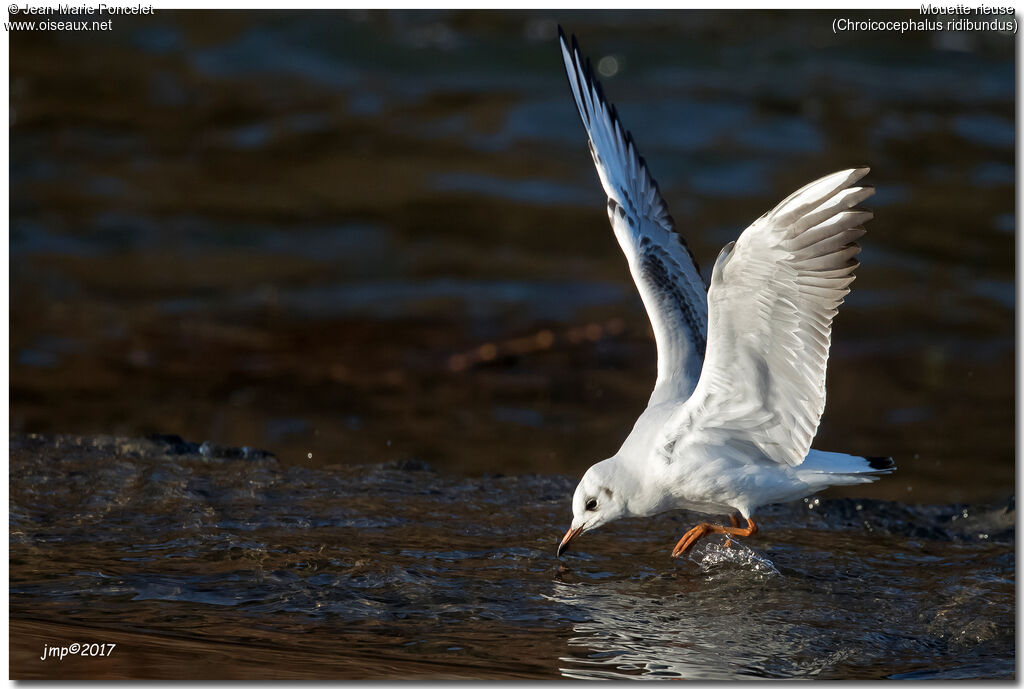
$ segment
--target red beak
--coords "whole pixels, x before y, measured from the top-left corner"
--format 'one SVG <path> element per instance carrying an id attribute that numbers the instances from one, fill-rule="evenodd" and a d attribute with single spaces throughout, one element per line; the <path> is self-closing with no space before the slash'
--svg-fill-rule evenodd
<path id="1" fill-rule="evenodd" d="M 556 552 L 556 556 L 559 557 L 567 550 L 570 543 L 583 533 L 583 525 L 574 529 L 570 528 L 561 541 Z"/>

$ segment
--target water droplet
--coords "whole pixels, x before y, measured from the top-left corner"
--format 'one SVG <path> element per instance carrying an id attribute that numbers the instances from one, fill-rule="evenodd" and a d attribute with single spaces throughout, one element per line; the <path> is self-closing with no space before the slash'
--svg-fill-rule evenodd
<path id="1" fill-rule="evenodd" d="M 600 74 L 605 77 L 611 77 L 617 74 L 620 68 L 618 60 L 613 56 L 609 55 L 601 58 L 598 63 L 597 69 Z"/>
<path id="2" fill-rule="evenodd" d="M 310 453 L 307 453 L 307 459 L 309 459 L 311 460 L 313 455 L 312 455 L 311 451 Z"/>

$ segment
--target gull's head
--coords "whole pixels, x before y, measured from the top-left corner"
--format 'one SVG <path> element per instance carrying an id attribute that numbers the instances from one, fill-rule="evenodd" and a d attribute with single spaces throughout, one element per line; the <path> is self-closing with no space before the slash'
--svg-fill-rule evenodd
<path id="1" fill-rule="evenodd" d="M 558 546 L 557 555 L 560 556 L 568 547 L 570 543 L 584 533 L 627 515 L 626 503 L 622 483 L 613 458 L 594 465 L 585 474 L 575 490 L 572 503 L 573 515 L 572 525 Z"/>

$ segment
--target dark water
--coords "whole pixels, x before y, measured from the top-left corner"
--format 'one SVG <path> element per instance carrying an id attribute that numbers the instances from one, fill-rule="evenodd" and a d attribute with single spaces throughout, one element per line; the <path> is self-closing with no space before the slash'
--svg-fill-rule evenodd
<path id="1" fill-rule="evenodd" d="M 623 523 L 589 535 L 576 551 L 558 561 L 553 550 L 566 522 L 566 498 L 574 483 L 566 476 L 528 474 L 462 479 L 414 462 L 323 469 L 284 465 L 264 452 L 162 440 L 12 437 L 11 474 L 10 604 L 12 632 L 12 676 L 344 678 L 349 677 L 623 677 L 1012 678 L 1015 671 L 1014 504 L 919 506 L 869 499 L 814 500 L 766 509 L 759 537 L 727 547 L 711 538 L 681 562 L 668 556 L 676 539 L 699 518 L 688 513 Z M 109 659 L 39 660 L 43 647 L 86 640 L 120 644 Z M 146 650 L 163 660 L 139 663 Z"/>
<path id="2" fill-rule="evenodd" d="M 1015 37 L 989 32 L 831 34 L 832 12 L 160 12 L 152 17 L 117 17 L 110 32 L 11 32 L 10 224 L 11 638 L 16 677 L 536 677 L 624 675 L 882 677 L 1009 677 L 1014 673 L 1014 511 L 1001 511 L 1014 491 L 1015 213 Z M 650 328 L 612 234 L 557 50 L 556 24 L 576 33 L 650 165 L 683 235 L 706 271 L 720 247 L 790 192 L 827 172 L 867 164 L 877 191 L 857 281 L 835 324 L 825 413 L 815 446 L 896 459 L 900 471 L 871 486 L 826 492 L 819 503 L 770 507 L 757 538 L 728 549 L 710 541 L 690 561 L 674 562 L 667 553 L 695 515 L 611 526 L 559 563 L 553 546 L 567 526 L 572 483 L 589 464 L 613 454 L 647 401 L 656 368 Z M 121 644 L 111 658 L 37 661 L 44 643 L 87 639 Z M 266 448 L 225 458 L 186 444 L 101 440 L 172 433 L 220 446 Z"/>
<path id="3" fill-rule="evenodd" d="M 901 473 L 875 487 L 872 496 L 932 504 L 1005 499 L 1014 480 L 1014 37 L 988 32 L 831 34 L 832 12 L 160 12 L 152 17 L 118 17 L 110 33 L 24 32 L 11 34 L 11 428 L 17 432 L 141 435 L 170 432 L 226 445 L 267 447 L 289 464 L 373 463 L 415 458 L 462 473 L 552 471 L 573 475 L 614 451 L 647 401 L 656 367 L 649 326 L 613 236 L 557 51 L 556 22 L 577 34 L 651 166 L 682 232 L 705 270 L 724 243 L 793 190 L 829 171 L 869 163 L 878 192 L 855 287 L 837 320 L 819 448 L 897 456 Z"/>

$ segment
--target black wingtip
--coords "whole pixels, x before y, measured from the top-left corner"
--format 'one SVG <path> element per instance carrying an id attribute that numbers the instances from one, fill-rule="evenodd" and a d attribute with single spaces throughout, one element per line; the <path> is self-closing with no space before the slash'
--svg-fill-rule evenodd
<path id="1" fill-rule="evenodd" d="M 895 463 L 893 457 L 883 457 L 879 456 L 877 457 L 865 457 L 871 469 L 878 471 L 886 470 L 895 468 Z"/>

